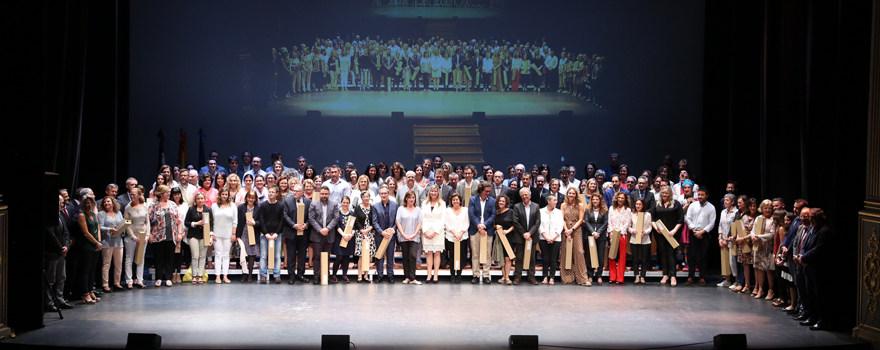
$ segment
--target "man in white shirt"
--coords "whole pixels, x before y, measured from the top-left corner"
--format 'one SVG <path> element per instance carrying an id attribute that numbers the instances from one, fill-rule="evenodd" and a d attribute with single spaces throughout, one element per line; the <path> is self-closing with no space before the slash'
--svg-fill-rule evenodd
<path id="1" fill-rule="evenodd" d="M 688 272 L 688 279 L 685 285 L 688 286 L 693 285 L 696 270 L 694 264 L 699 270 L 700 280 L 699 282 L 700 286 L 706 286 L 706 282 L 704 278 L 707 267 L 707 260 L 710 240 L 709 233 L 714 227 L 716 216 L 716 212 L 714 206 L 708 202 L 708 191 L 704 188 L 700 188 L 697 193 L 698 202 L 692 202 L 688 209 L 686 215 L 685 220 L 690 230 L 690 241 L 688 251 L 688 258 L 691 269 Z"/>
<path id="2" fill-rule="evenodd" d="M 655 176 L 655 177 L 652 184 L 651 194 L 655 197 L 654 198 L 655 203 L 660 201 L 660 196 L 661 182 L 662 178 L 659 176 Z"/>
<path id="3" fill-rule="evenodd" d="M 556 70 L 559 62 L 558 58 L 554 55 L 554 51 L 550 50 L 548 55 L 545 59 L 545 66 L 547 69 L 546 77 L 549 91 L 558 90 L 558 82 L 559 76 Z"/>
<path id="4" fill-rule="evenodd" d="M 579 190 L 580 183 L 581 181 L 577 179 L 576 174 L 576 169 L 573 165 L 569 167 L 568 178 L 570 186 L 567 187 L 574 187 L 574 188 Z"/>
<path id="5" fill-rule="evenodd" d="M 349 197 L 351 190 L 349 183 L 340 178 L 340 170 L 338 164 L 333 164 L 330 168 L 330 175 L 331 177 L 329 181 L 325 181 L 322 186 L 327 186 L 330 192 L 329 196 L 329 200 L 335 203 L 341 203 L 342 197 Z"/>
<path id="6" fill-rule="evenodd" d="M 252 157 L 252 166 L 251 170 L 247 171 L 245 175 L 249 174 L 253 176 L 259 175 L 263 177 L 265 177 L 267 173 L 263 170 L 260 168 L 262 164 L 260 156 L 256 156 Z"/>

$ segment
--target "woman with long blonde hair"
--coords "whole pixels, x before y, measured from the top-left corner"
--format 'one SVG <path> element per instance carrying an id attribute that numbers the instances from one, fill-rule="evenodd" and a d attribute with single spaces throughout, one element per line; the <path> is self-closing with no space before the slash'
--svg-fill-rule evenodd
<path id="1" fill-rule="evenodd" d="M 563 232 L 563 243 L 560 249 L 560 265 L 561 279 L 563 284 L 569 284 L 576 281 L 579 285 L 588 286 L 592 285 L 587 275 L 587 269 L 584 255 L 583 238 L 581 228 L 584 218 L 584 206 L 579 201 L 578 189 L 570 188 L 566 191 L 564 202 L 561 207 L 564 219 Z M 565 268 L 564 260 L 568 249 L 573 249 L 573 262 L 571 270 Z"/>

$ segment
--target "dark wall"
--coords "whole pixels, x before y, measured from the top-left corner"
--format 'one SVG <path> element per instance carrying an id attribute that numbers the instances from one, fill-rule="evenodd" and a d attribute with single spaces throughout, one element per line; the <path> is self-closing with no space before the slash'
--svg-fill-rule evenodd
<path id="1" fill-rule="evenodd" d="M 823 207 L 835 232 L 835 258 L 838 264 L 836 280 L 840 282 L 832 299 L 839 302 L 840 317 L 844 325 L 851 325 L 855 315 L 856 239 L 849 233 L 857 231 L 857 212 L 862 206 L 865 190 L 865 174 L 868 72 L 871 2 L 823 1 L 769 1 L 761 3 L 708 2 L 707 9 L 706 81 L 703 133 L 706 140 L 703 150 L 704 168 L 721 170 L 704 173 L 704 182 L 720 196 L 729 177 L 740 183 L 740 193 L 761 199 L 784 197 L 790 210 L 795 198 L 806 198 L 813 207 Z"/>

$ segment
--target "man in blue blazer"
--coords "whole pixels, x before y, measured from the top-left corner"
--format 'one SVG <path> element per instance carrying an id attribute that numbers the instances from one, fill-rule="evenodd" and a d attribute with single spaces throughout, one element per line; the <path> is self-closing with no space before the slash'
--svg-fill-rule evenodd
<path id="1" fill-rule="evenodd" d="M 494 223 L 496 215 L 495 200 L 489 196 L 492 188 L 489 182 L 483 181 L 478 184 L 478 191 L 479 195 L 471 198 L 468 204 L 468 214 L 470 222 L 469 229 L 469 237 L 471 249 L 473 276 L 471 283 L 475 284 L 480 282 L 480 241 L 486 240 L 488 254 L 483 269 L 482 281 L 486 284 L 490 284 L 491 280 L 490 276 L 492 241 L 494 234 Z"/>
<path id="2" fill-rule="evenodd" d="M 393 269 L 394 263 L 395 239 L 397 231 L 396 226 L 396 215 L 399 207 L 398 203 L 389 200 L 389 192 L 388 188 L 380 188 L 379 193 L 381 201 L 373 205 L 373 211 L 375 214 L 373 217 L 373 226 L 376 232 L 374 236 L 376 247 L 379 247 L 384 240 L 390 240 L 382 259 L 375 259 L 375 264 L 378 277 L 373 280 L 374 283 L 380 283 L 384 276 L 382 272 L 387 272 L 388 278 L 388 283 L 394 283 L 394 274 Z M 385 271 L 383 271 L 383 264 L 385 267 Z"/>
<path id="3" fill-rule="evenodd" d="M 795 262 L 803 267 L 806 275 L 806 283 L 809 318 L 801 323 L 801 325 L 810 326 L 810 330 L 827 330 L 832 322 L 828 319 L 833 316 L 830 296 L 833 283 L 829 277 L 834 273 L 830 267 L 833 261 L 831 254 L 832 234 L 830 228 L 825 225 L 826 219 L 823 209 L 813 207 L 810 212 L 813 226 L 811 231 L 805 235 L 801 254 L 794 258 Z"/>

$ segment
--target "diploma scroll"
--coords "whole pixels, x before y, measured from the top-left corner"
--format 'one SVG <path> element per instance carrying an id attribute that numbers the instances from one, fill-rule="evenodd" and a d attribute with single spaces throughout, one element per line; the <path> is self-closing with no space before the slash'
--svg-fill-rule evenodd
<path id="1" fill-rule="evenodd" d="M 608 255 L 609 259 L 618 259 L 618 252 L 620 243 L 621 233 L 619 229 L 614 229 L 612 232 L 610 250 Z"/>
<path id="2" fill-rule="evenodd" d="M 352 233 L 355 220 L 354 218 L 350 216 L 347 220 L 347 222 L 345 226 L 344 233 L 346 235 L 351 235 Z M 342 238 L 339 245 L 343 248 L 347 248 L 349 241 L 348 241 L 343 238 Z M 366 241 L 366 239 L 363 240 Z"/>
<path id="3" fill-rule="evenodd" d="M 730 252 L 729 248 L 725 246 L 725 247 L 721 248 L 720 252 L 721 258 L 721 270 L 723 276 L 729 276 L 731 273 L 730 256 Z"/>
<path id="4" fill-rule="evenodd" d="M 599 266 L 597 250 L 597 245 L 595 239 L 592 235 L 588 235 L 588 243 L 589 247 L 588 247 L 590 254 L 590 259 L 591 267 L 594 268 L 598 268 Z"/>
<path id="5" fill-rule="evenodd" d="M 213 242 L 212 241 L 210 233 L 210 226 L 211 228 L 210 221 L 210 217 L 209 213 L 202 213 L 203 218 L 204 222 L 203 229 L 203 234 L 204 246 L 211 246 Z"/>
<path id="6" fill-rule="evenodd" d="M 484 236 L 480 236 L 480 241 L 479 245 L 480 245 L 479 249 L 481 250 L 479 252 L 480 256 L 480 264 L 486 264 L 488 259 L 487 258 L 488 252 L 487 245 L 488 235 Z"/>
<path id="7" fill-rule="evenodd" d="M 272 270 L 274 269 L 275 251 L 275 241 L 273 240 L 268 240 L 268 256 L 267 269 Z"/>
<path id="8" fill-rule="evenodd" d="M 464 70 L 466 74 L 468 81 L 469 81 L 473 80 L 471 75 L 470 73 L 470 69 L 468 67 L 464 67 L 467 68 Z"/>
<path id="9" fill-rule="evenodd" d="M 467 185 L 466 181 L 465 184 L 466 188 L 464 190 L 464 201 L 463 205 L 464 207 L 468 207 L 470 198 L 471 198 L 471 187 Z"/>
<path id="10" fill-rule="evenodd" d="M 298 203 L 297 206 L 297 224 L 302 224 L 304 223 L 305 211 L 304 203 Z M 303 235 L 303 231 L 299 230 L 297 232 L 297 236 L 301 236 Z"/>
<path id="11" fill-rule="evenodd" d="M 137 243 L 136 254 L 135 259 L 135 264 L 142 265 L 144 261 L 144 253 L 146 245 L 146 234 L 144 230 L 139 230 L 138 235 L 139 243 Z"/>
<path id="12" fill-rule="evenodd" d="M 329 261 L 329 252 L 322 252 L 320 259 L 321 265 L 320 276 L 321 280 L 321 285 L 328 285 L 329 283 L 328 269 Z"/>
<path id="13" fill-rule="evenodd" d="M 523 269 L 529 269 L 530 265 L 530 261 L 531 255 L 533 248 L 533 244 L 534 240 L 527 240 L 525 243 L 525 247 L 522 259 L 523 259 Z M 520 277 L 522 276 L 518 276 L 516 277 Z"/>
<path id="14" fill-rule="evenodd" d="M 538 75 L 539 76 L 543 75 L 542 74 L 540 70 L 535 64 L 531 64 L 531 66 Z"/>
<path id="15" fill-rule="evenodd" d="M 132 223 L 130 219 L 126 218 L 115 226 L 115 229 L 118 231 L 110 236 L 115 238 L 120 236 L 131 224 Z"/>
<path id="16" fill-rule="evenodd" d="M 254 227 L 245 223 L 247 230 L 248 238 L 248 242 L 251 246 L 255 245 L 256 240 L 255 238 Z M 246 213 L 246 220 L 249 221 L 253 221 L 253 214 L 251 213 Z"/>
<path id="17" fill-rule="evenodd" d="M 635 240 L 636 244 L 641 244 L 644 233 L 644 212 L 639 212 L 637 216 L 635 232 Z"/>
<path id="18" fill-rule="evenodd" d="M 455 240 L 454 243 L 454 265 L 453 270 L 456 271 L 460 271 L 461 269 L 461 255 L 460 257 L 461 250 L 460 252 L 461 246 L 461 240 Z"/>
<path id="19" fill-rule="evenodd" d="M 741 220 L 737 220 L 732 224 L 732 228 L 736 233 L 736 238 L 746 238 L 747 235 L 745 231 Z M 752 252 L 752 250 L 747 240 L 742 246 L 742 253 L 744 254 Z"/>
<path id="20" fill-rule="evenodd" d="M 672 247 L 673 249 L 678 248 L 679 244 L 675 239 L 669 232 L 668 229 L 663 222 L 658 220 L 656 223 L 657 225 L 664 237 Z"/>
<path id="21" fill-rule="evenodd" d="M 392 239 L 396 239 L 393 233 L 390 238 L 384 238 L 384 236 L 379 236 L 383 238 L 383 239 L 378 248 L 375 257 L 377 259 L 382 259 Z"/>
<path id="22" fill-rule="evenodd" d="M 572 264 L 573 252 L 573 240 L 571 239 L 566 239 L 564 245 L 565 243 L 565 250 L 566 248 L 564 267 L 566 269 L 571 269 Z"/>
<path id="23" fill-rule="evenodd" d="M 497 227 L 496 228 L 496 237 L 501 241 L 504 248 L 507 253 L 508 256 L 511 260 L 516 258 L 513 250 L 506 236 L 506 235 L 501 232 L 502 230 Z"/>
<path id="24" fill-rule="evenodd" d="M 758 217 L 757 217 L 754 224 L 756 235 L 756 236 L 760 236 L 765 234 L 765 217 L 761 216 L 760 216 Z M 762 239 L 759 238 L 757 242 L 755 242 L 754 249 L 752 250 L 760 250 L 762 245 Z"/>
<path id="25" fill-rule="evenodd" d="M 410 80 L 416 80 L 418 74 L 420 70 L 420 67 L 416 67 L 412 74 L 411 73 Z"/>
<path id="26" fill-rule="evenodd" d="M 370 256 L 370 240 L 366 238 L 362 240 L 362 253 L 358 267 L 361 272 L 369 272 Z"/>

